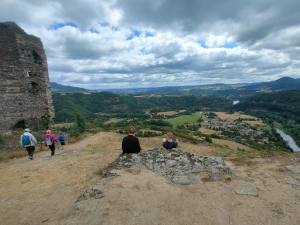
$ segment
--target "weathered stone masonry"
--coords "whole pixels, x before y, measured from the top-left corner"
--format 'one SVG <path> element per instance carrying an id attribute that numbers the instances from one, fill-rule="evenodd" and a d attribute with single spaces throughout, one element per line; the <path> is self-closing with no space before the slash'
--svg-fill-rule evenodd
<path id="1" fill-rule="evenodd" d="M 34 128 L 37 126 L 37 121 L 48 120 L 50 124 L 53 123 L 54 115 L 54 110 L 51 93 L 48 71 L 47 60 L 41 40 L 37 37 L 25 33 L 18 25 L 13 22 L 0 23 L 0 130 L 8 130 L 18 123 L 24 123 L 27 127 Z"/>

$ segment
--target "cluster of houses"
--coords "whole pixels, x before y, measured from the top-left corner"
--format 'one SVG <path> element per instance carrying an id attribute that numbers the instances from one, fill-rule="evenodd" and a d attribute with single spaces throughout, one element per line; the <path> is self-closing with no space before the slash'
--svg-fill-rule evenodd
<path id="1" fill-rule="evenodd" d="M 214 117 L 214 118 L 207 121 L 204 121 L 205 123 L 204 127 L 207 129 L 215 130 L 217 135 L 221 135 L 227 132 L 234 133 L 239 133 L 241 137 L 242 136 L 247 136 L 252 139 L 256 139 L 260 140 L 256 143 L 260 144 L 269 143 L 269 138 L 267 137 L 261 137 L 264 133 L 262 129 L 258 127 L 257 128 L 253 128 L 250 124 L 245 121 L 243 121 L 240 119 L 235 120 L 233 119 L 221 119 L 218 117 Z"/>

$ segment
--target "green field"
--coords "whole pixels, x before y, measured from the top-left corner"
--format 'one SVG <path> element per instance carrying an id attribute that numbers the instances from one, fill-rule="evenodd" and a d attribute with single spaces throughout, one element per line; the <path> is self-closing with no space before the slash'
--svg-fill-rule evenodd
<path id="1" fill-rule="evenodd" d="M 170 123 L 174 126 L 180 125 L 184 125 L 185 123 L 189 123 L 189 124 L 193 123 L 197 123 L 198 119 L 200 118 L 202 114 L 201 114 L 197 112 L 198 113 L 194 113 L 191 115 L 184 115 L 173 118 L 167 119 L 164 120 Z"/>
<path id="2" fill-rule="evenodd" d="M 122 119 L 114 118 L 110 118 L 109 120 L 104 123 L 105 124 L 114 123 L 124 120 Z"/>

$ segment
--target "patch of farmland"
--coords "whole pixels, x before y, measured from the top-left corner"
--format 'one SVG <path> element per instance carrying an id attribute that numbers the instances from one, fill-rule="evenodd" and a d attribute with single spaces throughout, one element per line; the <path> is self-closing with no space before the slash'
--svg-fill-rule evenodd
<path id="1" fill-rule="evenodd" d="M 199 131 L 203 133 L 204 134 L 213 134 L 217 132 L 215 130 L 207 129 L 203 127 L 202 127 L 198 129 L 200 130 Z"/>
<path id="2" fill-rule="evenodd" d="M 227 140 L 219 139 L 212 138 L 213 143 L 223 146 L 225 146 L 231 149 L 237 150 L 238 148 L 241 149 L 247 150 L 249 151 L 253 151 L 255 150 L 249 147 L 236 142 Z"/>
<path id="3" fill-rule="evenodd" d="M 104 124 L 114 123 L 124 120 L 122 119 L 114 118 L 110 118 L 108 121 L 104 122 Z"/>
<path id="4" fill-rule="evenodd" d="M 252 125 L 267 126 L 267 124 L 266 124 L 259 120 L 260 121 L 255 120 L 257 121 L 251 121 L 243 120 L 243 122 L 248 123 Z"/>
<path id="5" fill-rule="evenodd" d="M 166 115 L 171 116 L 179 113 L 176 111 L 168 111 L 166 112 L 159 112 L 156 114 L 161 115 Z M 180 113 L 185 111 L 187 110 L 179 110 Z"/>
<path id="6" fill-rule="evenodd" d="M 61 127 L 59 128 L 64 127 L 70 127 L 74 125 L 74 123 L 57 123 L 59 124 L 55 124 L 55 127 Z"/>
<path id="7" fill-rule="evenodd" d="M 233 114 L 228 114 L 224 112 L 215 112 L 215 114 L 217 114 L 219 118 L 225 120 L 223 119 L 228 119 L 235 120 L 240 118 L 243 119 L 256 119 L 257 121 L 257 118 L 252 116 L 247 115 L 236 112 Z"/>
<path id="8" fill-rule="evenodd" d="M 168 119 L 164 120 L 170 123 L 174 126 L 181 125 L 183 125 L 187 123 L 190 124 L 194 123 L 198 123 L 198 120 L 201 116 L 202 115 L 198 113 L 194 113 L 191 115 L 183 115 L 173 118 Z"/>

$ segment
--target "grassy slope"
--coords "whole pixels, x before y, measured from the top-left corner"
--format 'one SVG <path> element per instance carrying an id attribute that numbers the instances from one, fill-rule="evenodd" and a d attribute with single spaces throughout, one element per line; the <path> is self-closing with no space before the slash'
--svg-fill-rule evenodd
<path id="1" fill-rule="evenodd" d="M 196 123 L 197 121 L 201 116 L 202 115 L 198 113 L 194 113 L 191 115 L 184 115 L 177 117 L 169 119 L 164 120 L 172 124 L 173 126 L 182 125 L 186 123 Z"/>

